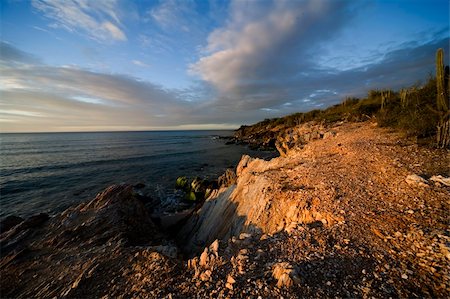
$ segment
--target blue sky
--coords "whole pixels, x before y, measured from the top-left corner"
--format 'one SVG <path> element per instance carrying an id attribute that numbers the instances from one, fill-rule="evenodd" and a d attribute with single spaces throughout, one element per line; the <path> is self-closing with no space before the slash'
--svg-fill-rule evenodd
<path id="1" fill-rule="evenodd" d="M 363 96 L 371 89 L 391 88 L 396 89 L 425 81 L 434 70 L 434 52 L 441 46 L 449 53 L 449 4 L 448 0 L 360 1 L 329 0 L 239 1 L 202 1 L 40 0 L 27 1 L 3 0 L 1 4 L 0 100 L 0 130 L 4 132 L 129 130 L 230 128 L 272 117 L 330 106 L 349 96 Z"/>

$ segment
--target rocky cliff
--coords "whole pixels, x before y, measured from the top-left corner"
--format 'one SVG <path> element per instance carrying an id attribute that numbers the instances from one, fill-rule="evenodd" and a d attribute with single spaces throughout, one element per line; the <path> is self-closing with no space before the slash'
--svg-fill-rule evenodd
<path id="1" fill-rule="evenodd" d="M 279 245 L 284 251 L 271 256 L 265 270 L 269 272 L 275 261 L 299 266 L 301 274 L 298 291 L 304 294 L 314 279 L 320 278 L 322 285 L 320 292 L 327 296 L 439 296 L 449 293 L 448 264 L 450 259 L 448 227 L 449 183 L 448 151 L 430 150 L 405 141 L 400 135 L 388 132 L 369 123 L 355 124 L 340 123 L 326 129 L 314 122 L 293 128 L 277 138 L 284 151 L 283 156 L 267 161 L 244 156 L 237 167 L 237 183 L 210 199 L 188 222 L 177 237 L 191 250 L 210 244 L 217 238 L 221 240 L 242 243 L 246 237 L 253 238 L 245 248 L 258 256 L 272 251 L 273 244 L 265 247 L 259 240 L 283 239 L 285 243 Z M 325 269 L 309 269 L 312 264 Z M 257 267 L 263 266 L 259 261 L 255 261 Z"/>
<path id="2" fill-rule="evenodd" d="M 231 180 L 232 185 L 216 190 L 199 209 L 183 222 L 173 240 L 161 233 L 129 186 L 113 186 L 90 202 L 69 210 L 54 218 L 39 217 L 12 226 L 1 234 L 1 297 L 124 297 L 128 298 L 249 297 L 321 298 L 328 297 L 446 297 L 450 295 L 448 264 L 450 260 L 448 227 L 450 198 L 448 151 L 420 147 L 399 135 L 366 122 L 357 124 L 341 123 L 325 128 L 317 123 L 308 123 L 277 134 L 277 143 L 282 155 L 269 161 L 244 156 L 236 169 L 236 180 Z"/>

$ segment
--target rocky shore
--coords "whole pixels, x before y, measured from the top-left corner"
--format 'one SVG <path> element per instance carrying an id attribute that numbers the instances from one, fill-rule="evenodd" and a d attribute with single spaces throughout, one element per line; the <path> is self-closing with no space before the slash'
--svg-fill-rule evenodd
<path id="1" fill-rule="evenodd" d="M 29 219 L 12 218 L 2 223 L 0 240 L 1 258 L 1 298 L 46 298 L 51 297 L 88 298 L 253 298 L 396 297 L 445 298 L 450 296 L 449 264 L 450 260 L 449 210 L 450 206 L 449 151 L 420 147 L 395 132 L 379 128 L 373 123 L 336 123 L 325 127 L 320 123 L 311 122 L 274 132 L 268 137 L 249 137 L 265 147 L 277 147 L 281 156 L 268 161 L 243 156 L 234 174 L 229 172 L 201 207 L 171 220 L 171 232 L 161 225 L 163 219 L 155 219 L 132 186 L 124 185 L 111 186 L 92 200 L 67 210 L 54 217 L 42 215 Z"/>

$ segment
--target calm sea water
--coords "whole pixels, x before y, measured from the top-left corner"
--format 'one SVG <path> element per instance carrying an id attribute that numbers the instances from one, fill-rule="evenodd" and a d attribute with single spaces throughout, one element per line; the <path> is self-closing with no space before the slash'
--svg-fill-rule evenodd
<path id="1" fill-rule="evenodd" d="M 233 131 L 166 131 L 162 132 L 55 133 L 19 134 L 0 134 L 0 218 L 13 214 L 23 216 L 29 216 L 40 212 L 55 213 L 75 204 L 92 198 L 109 185 L 119 183 L 144 183 L 146 187 L 145 192 L 149 195 L 163 200 L 173 194 L 173 188 L 176 177 L 184 175 L 191 177 L 216 178 L 223 173 L 226 168 L 235 166 L 243 153 L 263 157 L 270 157 L 270 153 L 252 151 L 243 146 L 225 145 L 225 140 L 216 137 L 221 136 L 231 136 Z"/>

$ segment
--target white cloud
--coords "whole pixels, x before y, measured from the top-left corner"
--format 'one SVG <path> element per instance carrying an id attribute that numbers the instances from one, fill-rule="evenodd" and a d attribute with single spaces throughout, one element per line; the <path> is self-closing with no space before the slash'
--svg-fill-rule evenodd
<path id="1" fill-rule="evenodd" d="M 102 23 L 102 28 L 109 32 L 110 36 L 117 40 L 125 41 L 127 39 L 124 33 L 115 25 L 108 21 Z"/>
<path id="2" fill-rule="evenodd" d="M 145 68 L 147 68 L 151 66 L 139 60 L 132 60 L 132 63 L 137 66 Z"/>
<path id="3" fill-rule="evenodd" d="M 242 85 L 256 84 L 261 83 L 266 84 L 280 74 L 280 70 L 290 76 L 305 64 L 309 64 L 308 59 L 308 51 L 319 42 L 337 30 L 343 22 L 343 18 L 347 15 L 347 5 L 337 2 L 317 0 L 291 1 L 253 2 L 250 9 L 247 2 L 235 1 L 232 6 L 229 20 L 226 26 L 213 31 L 209 36 L 206 48 L 207 54 L 191 67 L 191 71 L 197 73 L 205 80 L 210 82 L 223 92 L 239 93 L 242 89 Z"/>
<path id="4" fill-rule="evenodd" d="M 118 1 L 114 0 L 91 1 L 87 0 L 69 0 L 65 1 L 57 0 L 33 0 L 32 4 L 35 9 L 40 12 L 46 17 L 54 21 L 50 26 L 57 28 L 62 28 L 71 32 L 76 32 L 85 35 L 99 42 L 116 41 L 123 41 L 128 40 L 122 28 L 123 26 L 119 18 L 120 7 Z"/>

